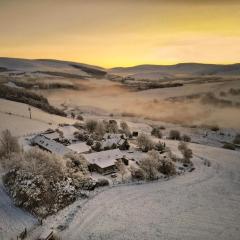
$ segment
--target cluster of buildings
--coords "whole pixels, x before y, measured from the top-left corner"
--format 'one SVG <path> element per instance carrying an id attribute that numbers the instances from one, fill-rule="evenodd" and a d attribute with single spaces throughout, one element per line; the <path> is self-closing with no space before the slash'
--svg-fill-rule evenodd
<path id="1" fill-rule="evenodd" d="M 45 150 L 60 156 L 63 156 L 70 153 L 82 154 L 89 164 L 89 170 L 97 172 L 104 175 L 116 172 L 117 168 L 116 166 L 116 162 L 121 159 L 128 166 L 128 159 L 121 150 L 120 152 L 121 146 L 126 146 L 127 139 L 125 135 L 121 134 L 113 134 L 107 133 L 105 134 L 101 143 L 104 150 L 99 152 L 93 152 L 90 147 L 85 143 L 87 142 L 79 141 L 75 138 L 74 133 L 79 130 L 72 126 L 62 126 L 55 130 L 49 130 L 36 136 L 31 139 L 31 144 Z M 115 149 L 111 149 L 113 145 L 117 145 Z"/>

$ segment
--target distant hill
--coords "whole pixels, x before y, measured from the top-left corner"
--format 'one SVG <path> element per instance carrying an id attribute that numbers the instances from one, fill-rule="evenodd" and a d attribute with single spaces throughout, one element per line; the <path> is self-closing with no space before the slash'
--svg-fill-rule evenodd
<path id="1" fill-rule="evenodd" d="M 140 65 L 132 67 L 120 67 L 109 69 L 109 73 L 118 75 L 123 76 L 127 76 L 132 77 L 138 79 L 164 79 L 168 78 L 195 77 L 200 76 L 198 77 L 213 76 L 240 76 L 240 64 L 222 65 L 212 64 L 190 63 L 182 63 L 174 65 Z"/>
<path id="2" fill-rule="evenodd" d="M 77 78 L 92 77 L 100 77 L 105 76 L 106 72 L 103 68 L 95 66 L 80 63 L 64 61 L 48 59 L 40 59 L 32 60 L 28 59 L 10 58 L 0 57 L 0 65 L 1 73 L 10 74 L 15 74 L 22 75 L 20 74 L 45 75 L 57 76 Z"/>
<path id="3" fill-rule="evenodd" d="M 123 77 L 132 77 L 136 79 L 150 79 L 154 80 L 159 79 L 185 78 L 189 78 L 214 76 L 221 77 L 240 77 L 240 63 L 227 65 L 212 64 L 190 63 L 181 63 L 174 65 L 140 65 L 132 67 L 119 67 L 107 69 L 100 67 L 81 63 L 49 59 L 38 59 L 32 60 L 28 59 L 0 57 L 0 74 L 13 75 L 17 75 L 46 76 L 52 76 L 74 78 L 87 78 L 92 77 L 101 78 L 108 74 L 117 75 Z"/>

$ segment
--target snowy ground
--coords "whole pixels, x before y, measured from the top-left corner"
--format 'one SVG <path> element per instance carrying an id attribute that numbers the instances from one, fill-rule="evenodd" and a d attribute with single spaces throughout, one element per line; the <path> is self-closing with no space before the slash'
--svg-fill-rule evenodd
<path id="1" fill-rule="evenodd" d="M 166 239 L 170 240 L 181 239 L 239 239 L 240 233 L 240 229 L 239 225 L 240 221 L 240 171 L 240 153 L 233 151 L 195 144 L 191 144 L 194 154 L 195 171 L 179 176 L 167 181 L 163 181 L 140 185 L 123 186 L 115 187 L 100 193 L 83 204 L 80 202 L 76 202 L 66 210 L 45 221 L 41 229 L 56 228 L 61 223 L 65 221 L 68 227 L 64 230 L 58 233 L 62 239 L 77 240 L 85 239 L 127 239 Z M 177 142 L 173 141 L 166 141 L 173 149 L 177 147 Z M 37 228 L 32 233 L 29 239 L 37 234 L 42 231 Z M 204 159 L 208 159 L 211 163 L 210 167 L 204 166 Z"/>
<path id="2" fill-rule="evenodd" d="M 14 205 L 12 201 L 5 191 L 1 179 L 0 181 L 0 240 L 16 239 L 16 236 L 20 234 L 25 228 L 29 229 L 38 221 L 28 213 L 25 211 L 15 206 Z"/>

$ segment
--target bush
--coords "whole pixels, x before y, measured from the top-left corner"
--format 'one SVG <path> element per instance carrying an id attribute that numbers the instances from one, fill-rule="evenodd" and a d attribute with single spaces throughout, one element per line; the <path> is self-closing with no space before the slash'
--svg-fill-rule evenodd
<path id="1" fill-rule="evenodd" d="M 130 168 L 131 175 L 133 180 L 134 179 L 140 181 L 145 179 L 144 173 L 142 169 L 136 168 L 132 166 Z"/>
<path id="2" fill-rule="evenodd" d="M 77 120 L 81 121 L 85 120 L 84 119 L 82 115 L 78 115 L 77 118 Z"/>
<path id="3" fill-rule="evenodd" d="M 235 144 L 230 143 L 226 143 L 221 147 L 223 148 L 231 150 L 235 150 L 236 149 L 234 145 Z"/>
<path id="4" fill-rule="evenodd" d="M 148 152 L 148 151 L 153 149 L 154 148 L 154 144 L 152 140 L 145 134 L 140 134 L 137 138 L 137 144 L 140 149 L 144 152 Z"/>
<path id="5" fill-rule="evenodd" d="M 157 127 L 153 127 L 152 132 L 151 130 L 151 135 L 157 137 L 158 138 L 162 138 L 162 134 L 160 130 L 161 129 Z"/>
<path id="6" fill-rule="evenodd" d="M 101 178 L 103 179 L 98 179 L 97 183 L 97 187 L 109 186 L 107 185 L 109 185 L 109 181 L 106 179 L 105 179 Z"/>
<path id="7" fill-rule="evenodd" d="M 118 126 L 116 120 L 109 120 L 109 122 L 105 122 L 105 125 L 107 132 L 112 133 L 118 133 Z"/>
<path id="8" fill-rule="evenodd" d="M 171 130 L 169 134 L 169 139 L 176 140 L 181 140 L 181 136 L 179 131 L 177 130 Z"/>
<path id="9" fill-rule="evenodd" d="M 131 133 L 129 127 L 126 122 L 122 121 L 120 124 L 120 126 L 124 134 L 128 137 L 132 134 Z"/>
<path id="10" fill-rule="evenodd" d="M 99 123 L 95 120 L 90 119 L 86 121 L 86 129 L 91 133 L 93 133 L 96 129 L 98 124 Z"/>
<path id="11" fill-rule="evenodd" d="M 160 160 L 160 164 L 158 169 L 161 173 L 169 176 L 177 174 L 176 173 L 176 171 L 174 163 L 169 159 L 165 158 L 164 158 Z"/>
<path id="12" fill-rule="evenodd" d="M 0 158 L 5 158 L 9 159 L 13 152 L 14 153 L 19 153 L 20 151 L 20 146 L 19 146 L 17 138 L 12 136 L 10 131 L 9 130 L 5 130 L 1 133 L 0 142 Z"/>
<path id="13" fill-rule="evenodd" d="M 182 140 L 185 142 L 191 142 L 191 137 L 185 134 L 182 136 Z"/>
<path id="14" fill-rule="evenodd" d="M 234 144 L 240 144 L 240 134 L 236 134 L 236 135 L 233 141 Z"/>
<path id="15" fill-rule="evenodd" d="M 191 160 L 190 160 L 193 156 L 192 150 L 188 148 L 187 144 L 184 142 L 180 142 L 178 146 L 179 151 L 182 153 L 183 157 L 182 161 L 187 164 L 191 163 Z"/>
<path id="16" fill-rule="evenodd" d="M 156 144 L 155 145 L 155 150 L 159 151 L 161 153 L 165 152 L 166 148 L 166 147 L 165 143 L 161 143 L 160 141 Z"/>
<path id="17" fill-rule="evenodd" d="M 146 179 L 149 180 L 153 180 L 157 179 L 159 166 L 159 156 L 158 152 L 154 151 L 150 151 L 147 157 L 140 161 L 139 166 L 142 170 L 144 173 Z"/>
<path id="18" fill-rule="evenodd" d="M 101 142 L 96 142 L 92 147 L 93 150 L 97 152 L 100 152 L 102 148 L 102 146 Z"/>
<path id="19" fill-rule="evenodd" d="M 89 138 L 86 142 L 86 143 L 88 146 L 92 146 L 94 143 L 93 139 Z"/>

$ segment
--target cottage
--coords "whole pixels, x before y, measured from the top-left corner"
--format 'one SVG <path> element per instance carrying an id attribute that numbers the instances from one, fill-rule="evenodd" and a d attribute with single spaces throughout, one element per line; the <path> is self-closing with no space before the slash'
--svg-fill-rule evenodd
<path id="1" fill-rule="evenodd" d="M 39 134 L 41 135 L 36 135 L 31 141 L 32 144 L 35 145 L 36 145 L 43 149 L 52 153 L 54 153 L 58 155 L 63 156 L 68 153 L 72 152 L 72 150 L 61 144 L 53 140 L 46 137 L 46 136 Z"/>
<path id="2" fill-rule="evenodd" d="M 116 172 L 117 169 L 116 165 L 116 161 L 117 161 L 124 158 L 123 154 L 122 153 L 119 149 L 114 149 L 112 150 L 104 151 L 100 152 L 96 152 L 88 154 L 83 154 L 83 155 L 90 165 L 90 171 L 96 171 L 100 173 L 105 175 Z"/>

